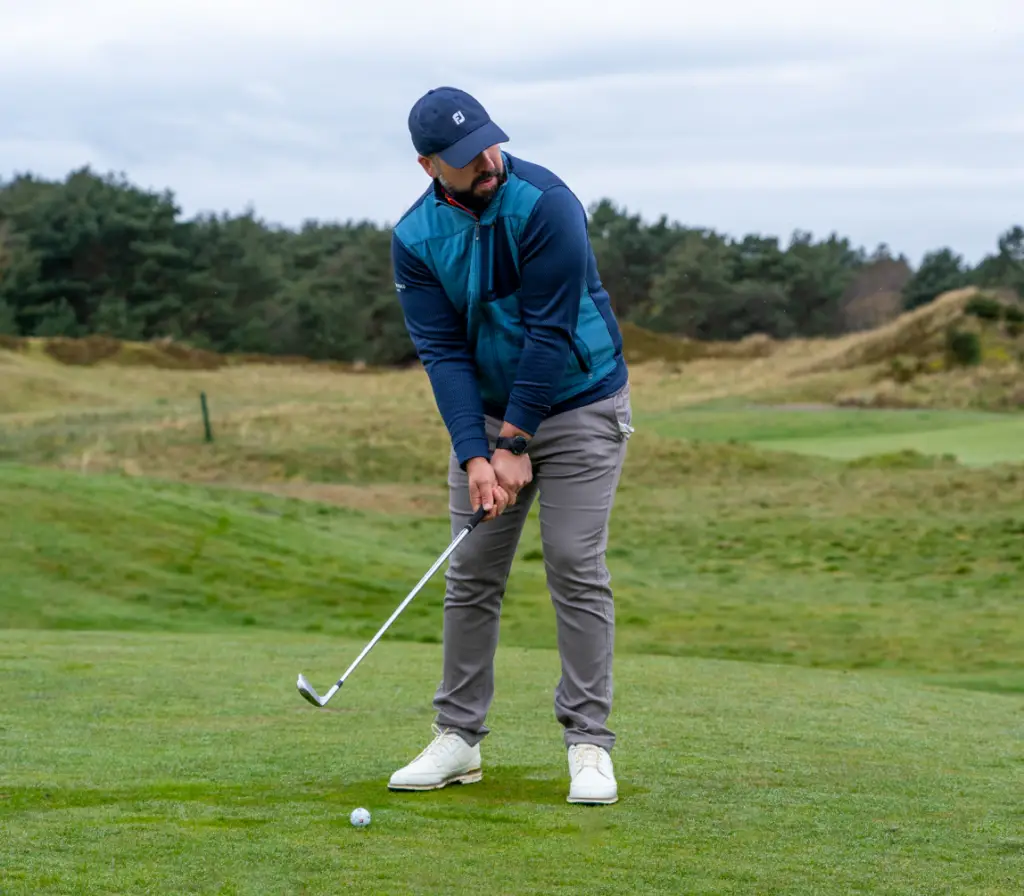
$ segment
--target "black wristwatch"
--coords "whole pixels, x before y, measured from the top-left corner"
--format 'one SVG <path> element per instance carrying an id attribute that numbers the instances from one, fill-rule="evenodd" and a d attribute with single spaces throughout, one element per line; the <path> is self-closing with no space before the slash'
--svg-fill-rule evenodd
<path id="1" fill-rule="evenodd" d="M 499 436 L 497 438 L 495 448 L 500 449 L 508 450 L 514 455 L 519 456 L 527 453 L 529 442 L 523 435 L 516 435 L 511 437 Z"/>

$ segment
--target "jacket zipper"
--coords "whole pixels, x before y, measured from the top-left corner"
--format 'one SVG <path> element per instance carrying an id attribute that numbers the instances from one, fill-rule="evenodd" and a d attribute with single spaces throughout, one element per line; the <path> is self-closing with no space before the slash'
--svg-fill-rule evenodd
<path id="1" fill-rule="evenodd" d="M 485 278 L 485 268 L 480 247 L 480 241 L 481 223 L 477 221 L 474 228 L 474 236 L 475 246 L 474 253 L 476 257 L 478 268 L 477 281 L 479 301 L 484 301 L 486 297 Z"/>
<path id="2" fill-rule="evenodd" d="M 460 206 L 448 203 L 449 207 L 455 208 L 462 213 L 470 215 L 474 221 L 474 254 L 477 258 L 478 268 L 478 282 L 479 300 L 483 302 L 486 292 L 484 285 L 484 265 L 480 253 L 480 236 L 481 224 L 479 218 L 468 210 Z M 508 389 L 507 379 L 498 354 L 494 334 L 488 326 L 486 335 L 490 346 L 493 359 L 500 372 L 501 377 Z M 443 204 L 438 200 L 438 204 Z"/>

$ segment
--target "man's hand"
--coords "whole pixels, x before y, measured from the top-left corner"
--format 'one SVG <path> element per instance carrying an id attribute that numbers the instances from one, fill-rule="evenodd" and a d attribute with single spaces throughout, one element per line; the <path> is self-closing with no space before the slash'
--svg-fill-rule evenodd
<path id="1" fill-rule="evenodd" d="M 487 512 L 484 521 L 492 520 L 503 512 L 510 501 L 509 493 L 499 483 L 494 469 L 488 459 L 477 456 L 469 461 L 466 468 L 469 479 L 469 495 L 471 507 L 475 511 L 482 506 Z"/>
<path id="2" fill-rule="evenodd" d="M 532 464 L 528 454 L 516 456 L 506 449 L 497 449 L 491 459 L 491 464 L 497 479 L 497 483 L 508 495 L 509 504 L 515 504 L 521 489 L 532 481 Z"/>

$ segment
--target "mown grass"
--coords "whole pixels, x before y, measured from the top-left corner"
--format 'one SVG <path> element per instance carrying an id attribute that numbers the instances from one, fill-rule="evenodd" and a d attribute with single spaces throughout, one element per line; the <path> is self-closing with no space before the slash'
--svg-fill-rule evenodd
<path id="1" fill-rule="evenodd" d="M 559 663 L 552 651 L 500 647 L 492 735 L 484 744 L 484 782 L 435 794 L 394 794 L 384 788 L 391 770 L 417 752 L 428 733 L 429 703 L 439 667 L 438 647 L 382 641 L 327 710 L 310 708 L 293 689 L 298 669 L 324 683 L 360 648 L 358 641 L 267 632 L 219 634 L 8 632 L 0 635 L 0 716 L 5 744 L 0 833 L 0 888 L 7 894 L 195 893 L 199 894 L 336 893 L 433 894 L 464 885 L 504 894 L 595 893 L 800 894 L 1013 893 L 1024 875 L 1024 842 L 1021 837 L 1019 714 L 1008 698 L 848 674 L 716 661 L 623 655 L 617 664 L 616 760 L 623 799 L 613 808 L 568 807 L 565 760 L 548 702 Z M 372 811 L 370 828 L 354 830 L 347 817 L 357 805 Z"/>
<path id="2" fill-rule="evenodd" d="M 650 486 L 639 469 L 625 482 L 614 518 L 609 555 L 616 591 L 619 651 L 787 662 L 841 668 L 877 667 L 932 674 L 971 674 L 1017 688 L 1024 655 L 1024 626 L 1018 606 L 1024 561 L 1024 477 L 1013 470 L 978 472 L 938 468 L 900 470 L 823 464 L 816 473 L 747 473 L 743 492 L 724 472 L 682 488 Z M 381 513 L 321 503 L 177 484 L 0 467 L 0 505 L 13 509 L 0 524 L 0 623 L 3 627 L 192 629 L 248 627 L 316 631 L 369 638 L 450 539 L 441 491 L 435 511 Z M 543 647 L 555 643 L 535 510 L 526 528 L 507 595 L 502 638 L 509 645 Z M 389 633 L 389 638 L 438 641 L 443 576 L 437 575 Z"/>
<path id="3" fill-rule="evenodd" d="M 652 414 L 642 420 L 662 435 L 709 442 L 740 441 L 759 448 L 842 459 L 854 459 L 909 451 L 934 456 L 949 456 L 969 466 L 1024 462 L 1024 416 L 967 411 L 852 409 L 827 409 L 817 406 L 801 409 L 747 407 L 739 409 L 713 405 Z"/>
<path id="4" fill-rule="evenodd" d="M 948 429 L 972 428 L 985 424 L 1019 420 L 1005 415 L 980 412 L 947 412 L 930 409 L 904 410 L 826 408 L 819 406 L 800 408 L 745 406 L 722 407 L 721 405 L 680 409 L 650 415 L 644 420 L 662 435 L 705 441 L 740 441 L 761 444 L 776 440 L 784 440 L 840 438 L 844 439 L 878 435 L 925 434 Z M 1017 456 L 1024 461 L 1024 445 Z"/>
<path id="5" fill-rule="evenodd" d="M 955 457 L 962 465 L 983 466 L 1002 463 L 1019 463 L 1024 453 L 1024 416 L 985 424 L 956 427 L 947 426 L 915 433 L 890 433 L 873 435 L 812 437 L 758 441 L 754 443 L 777 450 L 797 452 L 844 459 L 883 455 L 907 451 L 924 451 L 929 454 Z"/>

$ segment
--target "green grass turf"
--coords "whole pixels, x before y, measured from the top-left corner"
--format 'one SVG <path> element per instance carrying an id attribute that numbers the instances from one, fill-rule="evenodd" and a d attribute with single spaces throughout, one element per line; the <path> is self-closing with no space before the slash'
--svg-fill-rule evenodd
<path id="1" fill-rule="evenodd" d="M 914 452 L 925 455 L 951 455 L 964 465 L 974 466 L 1024 462 L 1024 417 L 967 411 L 830 409 L 732 408 L 708 407 L 654 414 L 640 420 L 663 436 L 711 442 L 735 441 L 766 449 L 847 460 L 903 452 Z"/>
<path id="2" fill-rule="evenodd" d="M 640 420 L 667 436 L 716 442 L 733 440 L 754 443 L 777 441 L 795 441 L 807 438 L 849 438 L 882 435 L 927 435 L 935 431 L 966 428 L 1021 419 L 998 414 L 970 411 L 854 409 L 811 407 L 807 409 L 738 406 L 734 398 L 728 402 L 641 415 Z"/>
<path id="3" fill-rule="evenodd" d="M 837 668 L 875 667 L 984 682 L 1001 690 L 1023 690 L 1024 625 L 1019 604 L 1024 561 L 1024 478 L 1011 471 L 849 469 L 835 464 L 834 472 L 800 479 L 751 474 L 741 490 L 731 478 L 709 478 L 689 489 L 658 489 L 626 483 L 617 504 L 609 554 L 617 605 L 619 651 L 776 661 Z M 388 515 L 223 489 L 0 466 L 0 504 L 16 511 L 0 516 L 0 628 L 207 630 L 248 627 L 370 637 L 438 556 L 451 537 L 444 517 Z M 546 590 L 536 511 L 527 526 L 511 578 L 503 617 L 502 642 L 528 648 L 554 645 L 554 620 Z M 438 642 L 443 577 L 439 571 L 389 632 L 390 638 Z"/>
<path id="4" fill-rule="evenodd" d="M 812 437 L 758 441 L 753 444 L 772 449 L 817 455 L 839 459 L 849 459 L 907 451 L 933 455 L 946 455 L 954 457 L 962 464 L 973 466 L 1024 462 L 1024 418 L 1017 417 L 991 423 L 984 423 L 912 433 L 852 436 L 838 435 L 819 438 Z"/>
<path id="5" fill-rule="evenodd" d="M 1024 878 L 1021 713 L 1015 698 L 925 686 L 901 679 L 760 664 L 626 655 L 617 661 L 615 726 L 621 801 L 610 808 L 568 806 L 565 758 L 549 702 L 558 671 L 557 653 L 541 649 L 499 648 L 497 693 L 482 783 L 432 794 L 390 794 L 384 787 L 391 770 L 414 756 L 429 735 L 430 700 L 439 669 L 439 647 L 381 641 L 325 711 L 307 705 L 293 687 L 298 670 L 326 686 L 362 647 L 358 641 L 268 632 L 198 634 L 12 631 L 0 633 L 0 713 L 5 755 L 0 800 L 0 891 L 6 894 L 231 893 L 435 893 L 464 888 L 493 893 L 890 894 L 1011 894 Z M 361 805 L 374 816 L 368 829 L 351 828 L 347 815 Z"/>

